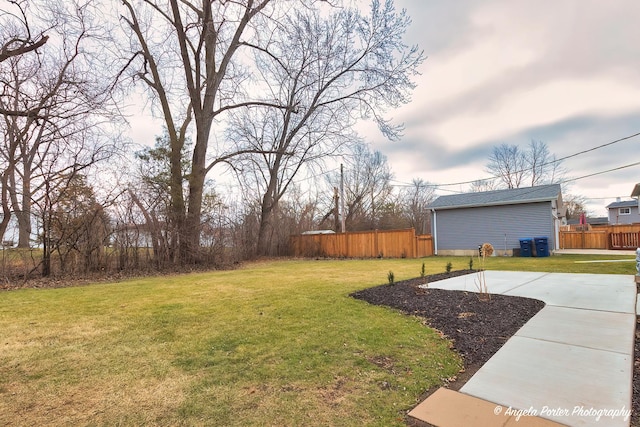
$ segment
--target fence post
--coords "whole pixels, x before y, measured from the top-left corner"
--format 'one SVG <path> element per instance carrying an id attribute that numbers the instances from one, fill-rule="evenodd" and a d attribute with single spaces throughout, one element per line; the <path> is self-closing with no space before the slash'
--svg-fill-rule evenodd
<path id="1" fill-rule="evenodd" d="M 374 230 L 374 257 L 378 257 L 379 255 L 378 246 L 379 248 L 378 235 L 378 229 Z"/>

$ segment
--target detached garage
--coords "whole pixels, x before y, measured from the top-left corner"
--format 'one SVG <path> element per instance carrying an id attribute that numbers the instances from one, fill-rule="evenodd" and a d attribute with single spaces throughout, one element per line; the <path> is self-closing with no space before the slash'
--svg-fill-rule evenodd
<path id="1" fill-rule="evenodd" d="M 429 207 L 432 214 L 432 231 L 435 255 L 475 255 L 478 251 L 478 246 L 484 243 L 491 243 L 496 251 L 497 255 L 513 255 L 513 249 L 520 247 L 520 239 L 540 237 L 547 237 L 550 250 L 559 249 L 558 243 L 559 229 L 564 212 L 560 184 L 552 184 L 534 187 L 440 196 Z"/>

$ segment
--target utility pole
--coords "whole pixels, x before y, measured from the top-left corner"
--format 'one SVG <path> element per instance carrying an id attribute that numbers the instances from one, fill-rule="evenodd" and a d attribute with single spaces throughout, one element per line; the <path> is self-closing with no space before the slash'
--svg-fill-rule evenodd
<path id="1" fill-rule="evenodd" d="M 341 180 L 340 185 L 340 192 L 341 214 L 341 232 L 345 234 L 346 228 L 345 224 L 346 218 L 345 209 L 344 186 L 344 177 L 343 164 L 341 164 L 340 167 Z"/>
<path id="2" fill-rule="evenodd" d="M 334 186 L 334 222 L 335 220 L 334 226 L 334 230 L 337 232 L 340 228 L 339 207 L 339 199 L 338 188 Z"/>
<path id="3" fill-rule="evenodd" d="M 372 229 L 376 229 L 377 227 L 375 217 L 375 212 L 374 193 L 374 189 L 372 186 L 371 191 L 371 219 Z"/>

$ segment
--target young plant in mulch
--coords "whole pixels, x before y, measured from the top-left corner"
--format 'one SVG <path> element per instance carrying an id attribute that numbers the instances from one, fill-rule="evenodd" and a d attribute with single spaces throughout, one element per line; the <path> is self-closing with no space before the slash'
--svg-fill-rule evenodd
<path id="1" fill-rule="evenodd" d="M 452 263 L 450 262 L 448 262 L 445 267 L 446 273 L 450 273 L 452 269 Z"/>
<path id="2" fill-rule="evenodd" d="M 420 277 L 425 281 L 423 285 L 426 287 L 428 287 L 429 283 L 428 278 L 426 278 L 426 267 L 424 262 L 423 261 L 420 273 Z"/>
<path id="3" fill-rule="evenodd" d="M 491 301 L 491 296 L 488 290 L 485 274 L 485 265 L 486 257 L 492 255 L 494 251 L 493 246 L 489 243 L 484 243 L 481 247 L 481 255 L 479 255 L 479 259 L 480 267 L 477 273 L 477 277 L 475 282 L 478 290 L 479 298 L 482 301 Z"/>
<path id="4" fill-rule="evenodd" d="M 394 273 L 391 271 L 389 271 L 387 277 L 389 285 L 393 285 L 395 284 L 394 277 Z"/>

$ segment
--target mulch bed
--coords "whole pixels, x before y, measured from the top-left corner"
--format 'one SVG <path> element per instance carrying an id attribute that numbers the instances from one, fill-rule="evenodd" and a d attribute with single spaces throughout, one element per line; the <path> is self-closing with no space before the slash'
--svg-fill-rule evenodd
<path id="1" fill-rule="evenodd" d="M 418 287 L 426 282 L 431 283 L 440 280 L 461 275 L 475 273 L 469 269 L 402 281 L 391 285 L 387 284 L 355 292 L 352 296 L 376 305 L 383 305 L 399 309 L 408 314 L 425 318 L 429 325 L 440 331 L 453 341 L 454 348 L 463 358 L 466 366 L 482 365 L 521 327 L 546 304 L 541 301 L 527 298 L 498 295 L 491 295 L 491 302 L 481 301 L 477 293 L 436 289 L 423 289 Z"/>
<path id="2" fill-rule="evenodd" d="M 496 352 L 500 349 L 509 338 L 545 305 L 542 301 L 528 298 L 500 295 L 491 295 L 491 302 L 480 301 L 478 294 L 471 292 L 434 289 L 423 289 L 418 287 L 426 282 L 430 283 L 448 278 L 466 274 L 474 274 L 474 270 L 461 270 L 397 282 L 392 285 L 386 284 L 363 290 L 350 294 L 355 298 L 363 300 L 372 304 L 392 307 L 409 314 L 425 318 L 428 324 L 452 340 L 454 349 L 463 357 L 464 370 L 453 383 L 449 383 L 447 387 L 458 391 L 474 373 Z M 640 426 L 640 332 L 637 328 L 635 344 L 635 360 L 633 382 L 633 398 L 631 426 Z M 420 398 L 421 401 L 437 389 L 425 391 Z M 640 328 L 640 318 L 637 327 Z"/>

